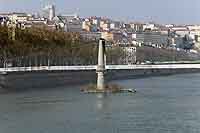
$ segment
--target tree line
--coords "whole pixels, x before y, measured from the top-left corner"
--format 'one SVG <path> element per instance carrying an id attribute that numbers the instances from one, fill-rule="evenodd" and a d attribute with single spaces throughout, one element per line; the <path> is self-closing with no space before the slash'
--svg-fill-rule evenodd
<path id="1" fill-rule="evenodd" d="M 3 62 L 12 60 L 12 63 L 17 64 L 26 64 L 26 65 L 35 63 L 35 65 L 39 63 L 39 64 L 47 62 L 52 63 L 59 62 L 59 59 L 63 59 L 62 63 L 72 64 L 76 62 L 83 63 L 95 63 L 97 55 L 97 42 L 89 42 L 82 39 L 79 33 L 71 33 L 62 31 L 50 30 L 44 27 L 40 28 L 35 27 L 24 29 L 15 29 L 15 40 L 13 40 L 9 37 L 11 33 L 10 32 L 9 28 L 4 26 L 0 26 L 0 53 L 1 63 Z"/>
<path id="2" fill-rule="evenodd" d="M 12 30 L 5 26 L 0 26 L 0 67 L 3 67 L 4 64 L 11 62 L 13 66 L 32 66 L 55 65 L 93 65 L 97 64 L 98 46 L 98 42 L 84 40 L 79 33 L 67 32 L 62 31 L 58 30 L 50 30 L 45 27 L 33 27 L 24 29 L 16 28 L 15 31 L 15 37 L 14 41 L 11 36 L 12 36 Z M 107 62 L 113 64 L 120 64 L 119 60 L 123 54 L 124 51 L 119 47 L 115 47 L 111 49 L 107 49 L 106 56 L 107 54 Z"/>
<path id="3" fill-rule="evenodd" d="M 0 67 L 4 67 L 10 63 L 14 66 L 33 66 L 56 65 L 93 65 L 97 64 L 98 42 L 84 40 L 79 33 L 66 32 L 57 30 L 50 30 L 45 27 L 40 28 L 36 27 L 33 27 L 25 29 L 21 29 L 15 28 L 15 39 L 12 39 L 11 35 L 12 30 L 5 26 L 0 26 Z M 137 48 L 137 61 L 142 62 L 147 61 L 145 60 L 152 61 L 157 61 L 180 60 L 189 59 L 188 55 L 182 52 L 179 52 L 161 49 L 156 49 L 144 47 L 139 47 L 141 48 Z M 106 54 L 107 56 L 107 64 L 121 64 L 121 59 L 124 54 L 122 48 L 118 47 L 114 47 L 107 50 Z"/>

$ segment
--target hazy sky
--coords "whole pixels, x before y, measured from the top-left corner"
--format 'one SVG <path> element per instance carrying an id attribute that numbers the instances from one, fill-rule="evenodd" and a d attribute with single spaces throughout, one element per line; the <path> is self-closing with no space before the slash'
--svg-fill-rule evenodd
<path id="1" fill-rule="evenodd" d="M 56 5 L 57 13 L 64 13 L 68 14 L 74 12 L 78 10 L 81 17 L 82 16 L 107 16 L 116 19 L 125 20 L 129 20 L 148 21 L 153 20 L 160 23 L 178 23 L 182 24 L 187 23 L 196 24 L 200 24 L 200 0 L 49 0 Z M 31 12 L 35 12 L 40 11 L 41 8 L 47 0 L 0 0 L 0 12 L 14 11 Z"/>

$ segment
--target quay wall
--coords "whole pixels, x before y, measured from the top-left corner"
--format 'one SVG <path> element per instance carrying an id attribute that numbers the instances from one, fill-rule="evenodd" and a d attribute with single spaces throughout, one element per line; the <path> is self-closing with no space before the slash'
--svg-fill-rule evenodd
<path id="1" fill-rule="evenodd" d="M 64 86 L 84 85 L 85 84 L 95 83 L 96 81 L 96 72 L 94 71 L 56 71 L 52 72 L 46 71 L 38 71 L 36 72 L 19 72 L 3 74 L 0 74 L 0 94 L 1 92 L 20 91 L 24 91 L 38 89 L 53 89 L 58 88 Z M 176 74 L 191 73 L 196 73 L 200 72 L 200 69 L 160 69 L 158 70 L 110 70 L 105 73 L 107 82 L 114 80 L 132 79 L 135 78 L 145 78 L 151 76 L 160 76 Z"/>

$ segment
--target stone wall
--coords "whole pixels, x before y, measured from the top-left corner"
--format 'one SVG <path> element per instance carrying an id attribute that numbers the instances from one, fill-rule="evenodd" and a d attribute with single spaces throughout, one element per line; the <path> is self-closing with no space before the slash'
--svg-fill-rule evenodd
<path id="1" fill-rule="evenodd" d="M 52 89 L 64 86 L 70 86 L 87 84 L 96 82 L 96 72 L 94 71 L 77 71 L 49 72 L 45 71 L 47 72 L 30 72 L 22 73 L 24 72 L 13 73 L 9 73 L 5 75 L 0 75 L 0 92 L 15 91 L 20 91 L 38 89 L 44 90 L 42 89 L 48 89 L 52 88 Z M 189 73 L 199 72 L 200 70 L 198 69 L 178 69 L 170 70 L 164 69 L 166 70 L 112 70 L 106 72 L 106 78 L 107 82 L 114 80 L 130 79 L 137 78 L 145 78 L 151 76 L 158 76 L 174 74 Z"/>

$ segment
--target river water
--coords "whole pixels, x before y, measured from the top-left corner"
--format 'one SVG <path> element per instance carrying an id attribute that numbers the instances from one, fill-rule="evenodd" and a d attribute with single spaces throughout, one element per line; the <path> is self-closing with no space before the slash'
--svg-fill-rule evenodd
<path id="1" fill-rule="evenodd" d="M 135 94 L 114 94 L 106 95 L 84 94 L 79 91 L 80 87 L 79 86 L 65 87 L 39 91 L 31 91 L 15 93 L 1 94 L 0 97 L 0 133 L 134 133 L 196 133 L 200 133 L 200 74 L 185 74 L 179 75 L 157 77 L 153 77 L 142 79 L 123 80 L 113 81 L 128 88 L 135 88 L 139 91 Z"/>

